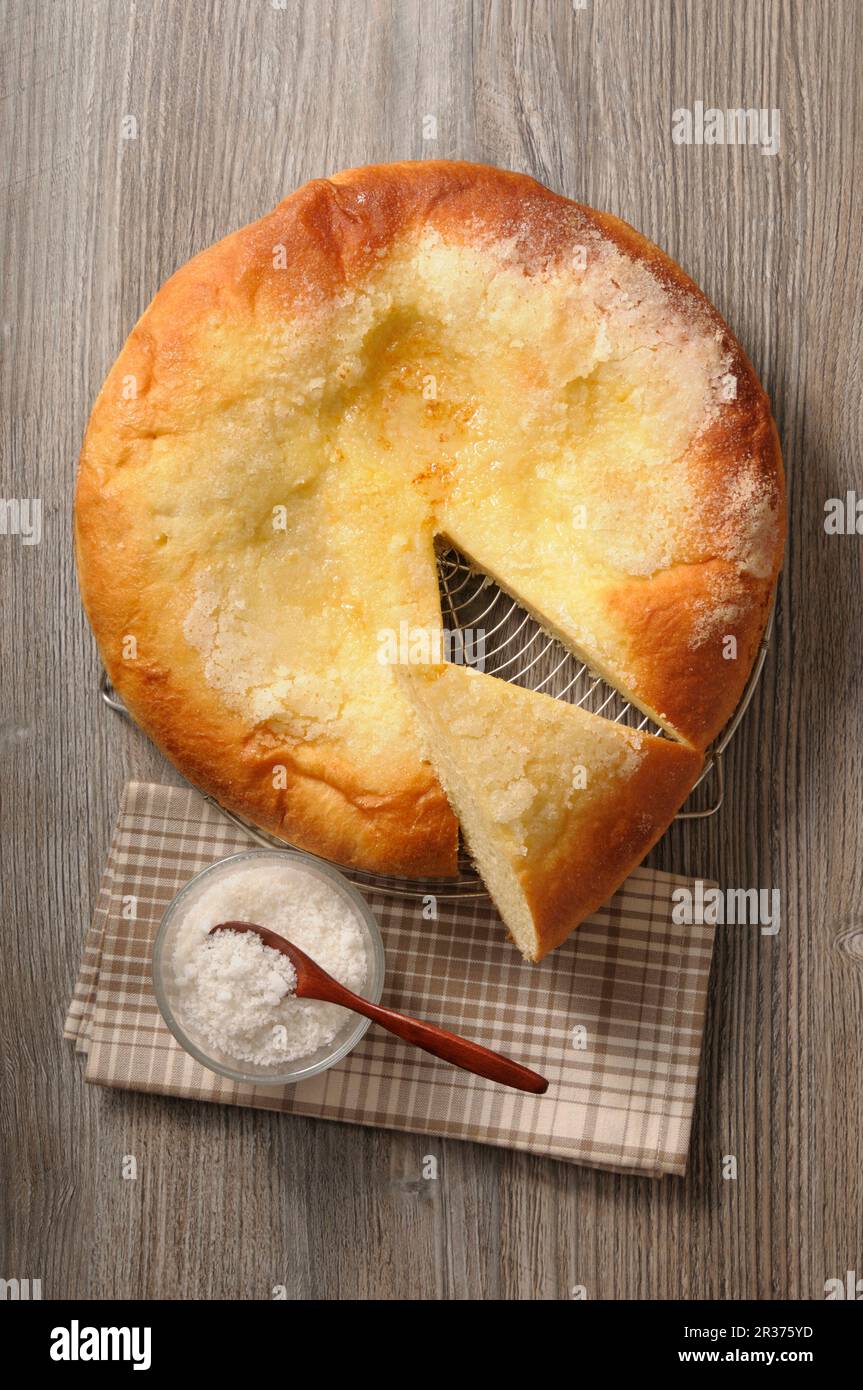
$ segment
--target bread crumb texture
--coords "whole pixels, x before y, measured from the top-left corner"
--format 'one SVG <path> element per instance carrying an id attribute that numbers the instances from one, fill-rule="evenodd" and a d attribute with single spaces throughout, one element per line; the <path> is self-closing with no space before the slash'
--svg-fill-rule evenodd
<path id="1" fill-rule="evenodd" d="M 416 710 L 422 741 L 459 818 L 469 850 L 513 938 L 527 959 L 536 961 L 561 942 L 594 908 L 607 899 L 659 838 L 692 786 L 703 761 L 698 753 L 668 739 L 628 729 L 578 708 L 464 667 L 433 665 L 408 670 L 401 679 Z"/>

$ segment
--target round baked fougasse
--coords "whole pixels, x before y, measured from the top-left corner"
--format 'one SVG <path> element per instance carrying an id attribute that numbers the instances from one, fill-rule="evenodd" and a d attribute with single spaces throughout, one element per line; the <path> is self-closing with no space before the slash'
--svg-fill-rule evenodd
<path id="1" fill-rule="evenodd" d="M 726 724 L 741 696 L 767 622 L 783 549 L 785 518 L 781 457 L 769 403 L 745 354 L 718 313 L 676 264 L 628 225 L 551 192 L 526 176 L 468 163 L 433 161 L 367 167 L 307 183 L 263 218 L 195 257 L 164 285 L 131 333 L 94 406 L 82 453 L 75 512 L 81 592 L 109 677 L 135 719 L 192 782 L 262 828 L 345 865 L 407 876 L 448 875 L 456 870 L 457 823 L 422 746 L 409 695 L 390 664 L 392 652 L 410 658 L 442 625 L 433 540 L 444 536 L 672 738 L 700 753 Z M 527 820 L 543 810 L 526 795 L 514 802 Z M 530 787 L 530 747 L 524 747 L 524 782 Z"/>

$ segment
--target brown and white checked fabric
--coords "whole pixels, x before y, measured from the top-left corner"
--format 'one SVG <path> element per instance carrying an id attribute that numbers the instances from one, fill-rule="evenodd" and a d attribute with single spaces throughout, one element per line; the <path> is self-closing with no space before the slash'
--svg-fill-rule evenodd
<path id="1" fill-rule="evenodd" d="M 567 943 L 539 965 L 527 966 L 506 937 L 495 909 L 486 901 L 439 902 L 437 921 L 423 920 L 418 902 L 367 895 L 381 926 L 388 960 L 383 1002 L 448 1027 L 516 1058 L 549 1077 L 546 1096 L 530 1097 L 475 1077 L 410 1048 L 373 1025 L 357 1048 L 336 1067 L 292 1088 L 244 1088 L 201 1067 L 179 1047 L 160 1017 L 151 986 L 151 951 L 159 920 L 178 889 L 198 871 L 225 855 L 250 847 L 249 840 L 193 790 L 130 782 L 124 798 L 64 1033 L 86 1057 L 86 1079 L 101 1085 L 240 1105 L 505 1146 L 597 1167 L 659 1176 L 684 1173 L 698 1070 L 714 928 L 671 923 L 671 891 L 688 880 L 645 869 L 636 871 L 609 904 L 584 923 Z M 135 898 L 135 918 L 124 915 Z"/>

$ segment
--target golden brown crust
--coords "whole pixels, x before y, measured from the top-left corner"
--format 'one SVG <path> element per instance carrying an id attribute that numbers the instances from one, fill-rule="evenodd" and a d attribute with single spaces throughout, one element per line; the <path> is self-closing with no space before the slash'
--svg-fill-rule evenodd
<path id="1" fill-rule="evenodd" d="M 690 793 L 704 762 L 699 752 L 649 735 L 644 741 L 644 755 L 634 775 L 614 786 L 614 790 L 594 811 L 590 826 L 581 823 L 573 836 L 563 833 L 550 851 L 521 870 L 519 877 L 534 919 L 538 946 L 534 959 L 538 961 L 563 942 L 583 920 L 608 900 L 659 840 Z"/>
<path id="2" fill-rule="evenodd" d="M 107 671 L 136 720 L 190 780 L 227 806 L 294 843 L 342 862 L 382 872 L 429 875 L 455 872 L 456 826 L 440 787 L 422 764 L 409 766 L 399 787 L 370 793 L 334 746 L 286 744 L 230 711 L 204 681 L 199 658 L 162 638 L 169 620 L 179 632 L 190 597 L 180 575 L 176 588 L 156 583 L 148 544 L 120 480 L 142 474 L 160 437 L 192 431 L 202 414 L 220 408 L 218 374 L 202 367 L 201 346 L 223 321 L 247 324 L 252 335 L 261 324 L 299 319 L 365 277 L 396 238 L 413 226 L 431 227 L 456 241 L 510 243 L 512 256 L 528 274 L 553 264 L 593 228 L 646 262 L 663 283 L 713 318 L 732 348 L 740 381 L 739 406 L 702 450 L 705 484 L 722 480 L 742 438 L 759 460 L 780 515 L 784 508 L 781 461 L 766 399 L 742 352 L 706 300 L 674 263 L 627 225 L 562 198 L 523 175 L 465 163 L 437 161 L 373 166 L 310 182 L 283 201 L 272 213 L 195 257 L 165 284 L 133 330 L 95 403 L 82 451 L 76 505 L 76 542 L 81 592 Z M 698 599 L 712 597 L 706 569 L 627 582 L 611 598 L 630 637 L 645 698 L 669 718 L 680 735 L 701 747 L 717 732 L 737 702 L 762 635 L 782 554 L 782 526 L 777 527 L 769 573 L 745 581 L 737 663 L 718 660 L 715 634 L 704 647 L 691 645 Z M 133 632 L 139 648 L 135 661 L 123 659 L 123 638 Z M 287 267 L 275 269 L 273 248 L 288 247 Z M 272 766 L 285 766 L 286 787 L 273 786 Z M 136 393 L 129 399 L 124 388 L 132 378 Z"/>
<path id="3" fill-rule="evenodd" d="M 784 479 L 779 442 L 768 401 L 747 359 L 735 342 L 732 368 L 738 397 L 701 439 L 695 464 L 706 529 L 713 542 L 710 558 L 661 572 L 648 578 L 633 578 L 611 588 L 607 596 L 608 607 L 618 616 L 629 638 L 628 660 L 637 682 L 638 704 L 691 746 L 704 750 L 719 734 L 737 708 L 759 649 L 770 613 L 784 551 L 786 524 Z M 743 570 L 737 555 L 748 508 L 761 507 L 765 518 L 757 574 Z"/>
<path id="4" fill-rule="evenodd" d="M 695 465 L 706 533 L 713 538 L 713 555 L 706 561 L 665 571 L 646 579 L 633 579 L 612 589 L 606 597 L 610 608 L 620 616 L 629 638 L 629 658 L 638 682 L 639 706 L 661 716 L 664 725 L 702 751 L 721 732 L 740 700 L 766 628 L 784 552 L 786 525 L 786 500 L 780 444 L 767 397 L 746 354 L 719 313 L 681 268 L 637 231 L 607 214 L 594 214 L 603 231 L 628 254 L 643 258 L 666 287 L 683 295 L 713 321 L 728 356 L 734 396 L 699 441 Z M 739 534 L 747 524 L 746 501 L 764 508 L 768 533 L 761 537 L 764 550 L 759 574 L 741 573 L 737 554 Z M 701 641 L 699 631 L 705 613 L 720 608 L 729 615 Z M 735 489 L 744 485 L 744 467 L 749 498 L 735 496 Z M 728 656 L 727 637 L 736 639 L 736 655 Z M 717 548 L 735 558 L 716 558 Z"/>
<path id="5" fill-rule="evenodd" d="M 132 534 L 133 522 L 118 499 L 106 499 L 94 470 L 82 468 L 78 483 L 76 541 L 81 596 L 97 638 L 106 673 L 137 723 L 194 785 L 237 814 L 286 841 L 340 863 L 383 874 L 452 877 L 457 868 L 458 828 L 441 788 L 426 764 L 407 770 L 401 789 L 385 796 L 369 791 L 334 747 L 284 743 L 267 730 L 253 729 L 229 709 L 203 679 L 191 653 L 175 652 L 176 663 L 169 668 L 148 654 L 160 648 L 159 628 L 168 610 L 138 603 L 141 557 L 116 547 L 115 535 Z M 135 640 L 134 659 L 124 660 L 124 639 L 131 634 Z M 106 509 L 111 525 L 106 532 Z"/>

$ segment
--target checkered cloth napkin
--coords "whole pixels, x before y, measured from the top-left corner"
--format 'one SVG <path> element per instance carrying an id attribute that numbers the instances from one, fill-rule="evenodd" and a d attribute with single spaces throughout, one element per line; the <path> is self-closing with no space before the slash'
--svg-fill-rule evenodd
<path id="1" fill-rule="evenodd" d="M 193 875 L 222 856 L 249 848 L 249 840 L 194 790 L 130 782 L 125 793 L 64 1033 L 86 1057 L 86 1079 L 98 1084 L 494 1144 L 597 1167 L 657 1176 L 685 1173 L 714 934 L 712 926 L 675 926 L 671 920 L 671 891 L 688 880 L 639 868 L 612 899 L 541 965 L 525 965 L 488 900 L 439 901 L 437 922 L 423 919 L 418 901 L 366 894 L 381 926 L 388 963 L 382 1003 L 438 1023 L 520 1060 L 550 1079 L 547 1095 L 533 1097 L 477 1078 L 405 1045 L 373 1025 L 352 1053 L 334 1068 L 291 1088 L 244 1087 L 203 1068 L 180 1048 L 161 1019 L 151 986 L 151 951 L 159 921 L 175 893 Z"/>

